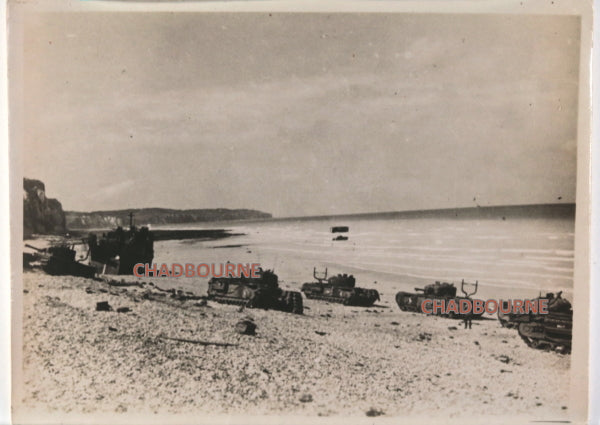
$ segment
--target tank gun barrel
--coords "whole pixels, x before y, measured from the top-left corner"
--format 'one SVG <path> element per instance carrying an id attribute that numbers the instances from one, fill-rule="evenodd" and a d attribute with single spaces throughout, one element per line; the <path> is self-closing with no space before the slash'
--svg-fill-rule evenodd
<path id="1" fill-rule="evenodd" d="M 25 244 L 25 248 L 26 247 L 33 249 L 38 252 L 44 252 L 47 250 L 39 248 L 38 248 L 29 244 Z"/>

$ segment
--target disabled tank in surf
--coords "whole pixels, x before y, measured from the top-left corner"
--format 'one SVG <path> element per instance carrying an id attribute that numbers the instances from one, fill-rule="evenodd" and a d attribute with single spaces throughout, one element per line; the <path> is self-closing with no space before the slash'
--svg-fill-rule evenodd
<path id="1" fill-rule="evenodd" d="M 229 304 L 242 305 L 251 308 L 273 309 L 296 314 L 303 314 L 303 302 L 301 293 L 296 291 L 286 291 L 279 287 L 278 277 L 273 271 L 260 269 L 258 277 L 214 277 L 209 280 L 208 285 L 208 299 L 221 303 Z"/>
<path id="2" fill-rule="evenodd" d="M 312 282 L 304 283 L 301 290 L 307 298 L 339 303 L 350 306 L 362 306 L 367 307 L 372 305 L 380 299 L 378 291 L 374 289 L 370 289 L 360 288 L 355 286 L 356 282 L 354 276 L 345 274 L 340 274 L 327 278 L 327 268 L 323 275 L 319 276 L 314 268 L 313 275 L 317 282 Z"/>
<path id="3" fill-rule="evenodd" d="M 545 295 L 549 301 L 547 314 L 536 314 L 532 313 L 515 316 L 511 323 L 515 323 L 520 337 L 531 348 L 556 351 L 566 354 L 571 353 L 573 312 L 572 307 L 570 302 L 562 297 L 562 292 L 558 292 L 556 296 L 551 293 Z"/>
<path id="4" fill-rule="evenodd" d="M 90 263 L 96 267 L 98 273 L 117 274 L 133 274 L 133 266 L 139 263 L 152 263 L 154 253 L 153 244 L 154 240 L 152 232 L 146 227 L 136 227 L 133 223 L 133 214 L 129 213 L 130 223 L 129 230 L 125 230 L 121 227 L 117 227 L 115 230 L 105 233 L 100 237 L 93 233 L 90 234 L 87 241 L 90 253 Z"/>
<path id="5" fill-rule="evenodd" d="M 423 288 L 415 288 L 416 293 L 404 292 L 398 292 L 395 297 L 396 302 L 402 311 L 406 311 L 423 313 L 422 308 L 423 301 L 428 300 L 443 300 L 447 306 L 448 301 L 453 300 L 458 304 L 460 300 L 471 299 L 470 297 L 476 293 L 478 288 L 478 282 L 471 284 L 462 280 L 461 285 L 461 290 L 465 296 L 457 296 L 457 287 L 452 283 L 436 281 L 434 284 L 427 285 Z M 463 314 L 451 312 L 447 314 L 438 313 L 440 316 L 459 319 L 469 318 L 474 319 L 480 318 L 483 314 Z M 473 292 L 468 293 L 465 289 L 465 285 L 474 287 Z"/>

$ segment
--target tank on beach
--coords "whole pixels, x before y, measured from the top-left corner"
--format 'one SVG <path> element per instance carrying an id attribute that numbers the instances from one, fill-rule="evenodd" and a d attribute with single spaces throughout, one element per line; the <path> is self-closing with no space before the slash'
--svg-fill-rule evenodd
<path id="1" fill-rule="evenodd" d="M 40 249 L 30 245 L 26 244 L 26 246 L 36 251 L 36 255 L 30 255 L 27 264 L 28 267 L 30 261 L 36 261 L 40 263 L 43 270 L 50 275 L 70 275 L 91 278 L 95 277 L 96 269 L 81 262 L 86 259 L 76 260 L 76 252 L 74 244 L 70 245 L 65 244 L 53 246 L 46 249 Z"/>
<path id="2" fill-rule="evenodd" d="M 208 299 L 221 303 L 229 304 L 242 305 L 251 308 L 273 309 L 296 314 L 303 314 L 303 306 L 302 297 L 300 293 L 296 291 L 286 291 L 280 288 L 278 282 L 278 277 L 272 270 L 261 270 L 258 277 L 214 277 L 209 280 L 208 285 Z"/>
<path id="3" fill-rule="evenodd" d="M 558 292 L 556 295 L 549 293 L 544 297 L 540 297 L 540 299 L 548 299 L 548 314 L 518 314 L 504 315 L 503 320 L 499 318 L 501 323 L 506 322 L 503 326 L 508 327 L 517 328 L 520 337 L 529 347 L 537 349 L 558 351 L 564 354 L 571 353 L 573 312 L 571 303 L 562 296 L 562 292 Z"/>
<path id="4" fill-rule="evenodd" d="M 427 285 L 423 288 L 415 288 L 416 293 L 404 292 L 398 292 L 395 297 L 397 303 L 401 311 L 406 311 L 424 313 L 421 308 L 422 305 L 425 300 L 442 300 L 447 304 L 449 300 L 454 300 L 458 304 L 459 301 L 468 299 L 477 292 L 478 283 L 472 284 L 475 288 L 474 292 L 470 293 L 465 292 L 464 285 L 470 285 L 463 280 L 461 284 L 461 289 L 465 295 L 463 296 L 457 296 L 457 287 L 452 283 L 436 281 L 435 283 Z M 468 315 L 450 312 L 447 314 L 437 313 L 441 316 L 456 319 L 464 319 Z M 469 317 L 473 319 L 481 318 L 482 314 L 469 313 Z"/>
<path id="5" fill-rule="evenodd" d="M 378 291 L 374 289 L 368 289 L 356 287 L 354 275 L 340 274 L 327 278 L 327 268 L 322 276 L 317 275 L 316 268 L 313 271 L 313 275 L 317 282 L 308 282 L 303 284 L 301 289 L 307 298 L 339 303 L 350 306 L 362 306 L 367 307 L 372 305 L 380 299 Z"/>

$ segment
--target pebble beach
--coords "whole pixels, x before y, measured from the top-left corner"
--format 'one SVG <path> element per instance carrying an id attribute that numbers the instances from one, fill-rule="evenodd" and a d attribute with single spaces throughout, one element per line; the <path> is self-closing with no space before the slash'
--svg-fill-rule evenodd
<path id="1" fill-rule="evenodd" d="M 378 304 L 364 308 L 304 299 L 304 315 L 245 308 L 197 299 L 206 293 L 201 290 L 186 299 L 171 296 L 162 286 L 176 290 L 178 281 L 138 281 L 132 286 L 114 286 L 105 280 L 47 275 L 38 270 L 23 273 L 23 324 L 22 385 L 15 401 L 15 419 L 23 422 L 58 421 L 66 415 L 149 415 L 156 418 L 162 415 L 191 414 L 197 419 L 210 414 L 233 418 L 242 415 L 267 415 L 274 417 L 319 418 L 360 417 L 372 420 L 400 417 L 436 417 L 450 419 L 482 416 L 502 418 L 505 414 L 541 420 L 558 420 L 568 415 L 570 356 L 529 349 L 514 330 L 502 328 L 496 319 L 474 321 L 472 330 L 464 329 L 461 321 L 400 311 L 393 301 L 393 293 L 386 294 Z M 256 335 L 237 334 L 234 324 L 243 319 L 256 323 Z M 107 301 L 112 311 L 96 311 L 96 303 Z"/>

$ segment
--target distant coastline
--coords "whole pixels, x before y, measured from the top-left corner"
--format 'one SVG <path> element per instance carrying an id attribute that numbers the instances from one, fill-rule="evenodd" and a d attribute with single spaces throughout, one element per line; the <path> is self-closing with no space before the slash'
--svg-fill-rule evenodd
<path id="1" fill-rule="evenodd" d="M 544 219 L 575 219 L 576 204 L 572 203 L 563 203 L 559 204 L 545 204 L 489 206 L 437 209 L 348 214 L 280 217 L 274 217 L 270 214 L 252 210 L 229 210 L 223 209 L 201 210 L 177 210 L 158 208 L 149 208 L 125 210 L 101 211 L 96 211 L 88 213 L 80 213 L 66 212 L 68 225 L 70 230 L 97 230 L 113 228 L 119 225 L 123 226 L 127 225 L 127 216 L 130 211 L 134 213 L 134 221 L 139 224 L 175 224 L 179 226 L 188 224 L 209 223 L 219 223 L 220 226 L 229 224 L 283 222 L 322 220 L 337 222 L 346 220 L 379 219 L 488 219 L 500 220 L 529 218 Z M 74 221 L 68 219 L 71 214 L 86 215 L 95 219 L 79 221 L 74 225 Z M 193 220 L 185 220 L 190 211 L 212 211 L 203 218 L 200 214 L 195 215 Z M 152 219 L 149 212 L 158 212 L 160 217 Z M 214 215 L 215 211 L 226 211 L 228 214 Z M 172 222 L 169 218 L 176 218 Z"/>
<path id="2" fill-rule="evenodd" d="M 85 212 L 65 211 L 66 227 L 70 230 L 97 229 L 106 229 L 129 225 L 129 214 L 133 212 L 133 223 L 157 225 L 180 224 L 246 220 L 250 219 L 259 220 L 272 218 L 271 214 L 260 211 L 247 209 L 227 209 L 223 208 L 207 209 L 189 209 L 183 210 L 163 208 L 135 208 L 129 209 Z"/>

